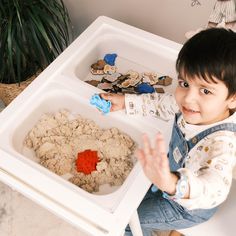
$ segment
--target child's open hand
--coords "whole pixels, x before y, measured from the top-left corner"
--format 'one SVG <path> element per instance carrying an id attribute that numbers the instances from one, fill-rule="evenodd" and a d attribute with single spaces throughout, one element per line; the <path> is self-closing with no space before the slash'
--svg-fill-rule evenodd
<path id="1" fill-rule="evenodd" d="M 149 139 L 145 133 L 143 136 L 143 149 L 139 149 L 137 152 L 137 157 L 140 162 L 141 165 L 145 174 L 151 181 L 154 184 L 160 189 L 163 191 L 165 191 L 170 194 L 174 194 L 176 190 L 176 183 L 178 179 L 178 177 L 170 171 L 169 162 L 166 151 L 164 138 L 163 138 L 162 134 L 158 133 L 156 137 L 154 149 L 153 147 L 152 149 Z"/>
<path id="2" fill-rule="evenodd" d="M 109 111 L 116 111 L 121 110 L 125 108 L 125 96 L 121 94 L 104 93 L 100 93 L 102 94 L 99 94 L 102 98 L 111 102 L 112 106 L 111 105 L 111 110 Z"/>

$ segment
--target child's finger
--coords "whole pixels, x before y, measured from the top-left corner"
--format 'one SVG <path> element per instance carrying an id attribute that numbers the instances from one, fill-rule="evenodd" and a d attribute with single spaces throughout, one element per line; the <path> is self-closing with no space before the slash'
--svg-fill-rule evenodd
<path id="1" fill-rule="evenodd" d="M 145 156 L 150 157 L 152 154 L 152 150 L 150 142 L 148 137 L 147 134 L 143 134 L 142 138 L 143 140 L 143 149 L 144 155 L 147 155 Z"/>
<path id="2" fill-rule="evenodd" d="M 104 99 L 106 100 L 110 100 L 111 99 L 110 96 L 111 98 L 110 94 L 106 93 L 100 93 L 99 96 Z"/>
<path id="3" fill-rule="evenodd" d="M 146 163 L 145 156 L 142 150 L 141 149 L 137 149 L 137 152 L 136 150 L 135 155 L 139 161 L 142 167 L 144 167 Z"/>
<path id="4" fill-rule="evenodd" d="M 115 111 L 119 110 L 116 105 L 113 105 L 113 103 L 110 109 L 111 112 L 115 112 Z"/>
<path id="5" fill-rule="evenodd" d="M 112 102 L 113 101 L 115 97 L 113 93 L 100 93 L 102 94 L 98 94 L 104 99 Z"/>
<path id="6" fill-rule="evenodd" d="M 166 153 L 165 142 L 165 141 L 162 134 L 160 133 L 159 132 L 156 136 L 156 150 L 160 153 Z"/>
<path id="7" fill-rule="evenodd" d="M 163 135 L 160 133 L 158 133 L 156 137 L 156 142 L 155 147 L 156 147 L 155 149 L 157 153 L 157 155 L 160 159 L 163 166 L 169 165 L 166 151 L 165 142 Z"/>

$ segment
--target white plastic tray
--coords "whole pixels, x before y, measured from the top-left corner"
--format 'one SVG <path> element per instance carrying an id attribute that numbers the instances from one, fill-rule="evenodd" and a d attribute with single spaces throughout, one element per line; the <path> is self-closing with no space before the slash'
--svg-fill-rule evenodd
<path id="1" fill-rule="evenodd" d="M 151 184 L 144 175 L 139 164 L 136 164 L 123 184 L 117 189 L 111 189 L 109 194 L 97 195 L 88 193 L 39 165 L 30 155 L 26 155 L 23 150 L 23 141 L 27 133 L 45 112 L 55 112 L 62 108 L 66 108 L 85 117 L 93 120 L 102 128 L 116 127 L 127 133 L 140 145 L 141 133 L 146 132 L 151 138 L 159 131 L 163 132 L 167 143 L 170 136 L 171 122 L 165 122 L 154 118 L 132 117 L 127 116 L 123 111 L 112 113 L 105 116 L 101 114 L 89 104 L 90 97 L 95 93 L 102 91 L 84 82 L 89 74 L 90 65 L 108 53 L 117 53 L 121 59 L 118 66 L 121 73 L 130 69 L 154 71 L 175 77 L 175 61 L 180 45 L 106 17 L 100 17 L 67 48 L 51 65 L 0 114 L 0 179 L 17 190 L 86 232 L 96 236 L 105 235 L 113 236 L 120 235 Z M 174 84 L 168 87 L 169 92 L 173 90 Z"/>

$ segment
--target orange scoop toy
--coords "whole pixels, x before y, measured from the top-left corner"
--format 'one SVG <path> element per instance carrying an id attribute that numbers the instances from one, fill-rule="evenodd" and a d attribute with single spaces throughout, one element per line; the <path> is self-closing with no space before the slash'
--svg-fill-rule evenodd
<path id="1" fill-rule="evenodd" d="M 76 163 L 77 170 L 78 172 L 82 172 L 87 175 L 90 174 L 91 174 L 91 172 L 96 170 L 96 166 L 98 162 L 98 158 L 97 151 L 88 150 L 84 150 L 86 151 L 80 152 L 78 153 Z"/>

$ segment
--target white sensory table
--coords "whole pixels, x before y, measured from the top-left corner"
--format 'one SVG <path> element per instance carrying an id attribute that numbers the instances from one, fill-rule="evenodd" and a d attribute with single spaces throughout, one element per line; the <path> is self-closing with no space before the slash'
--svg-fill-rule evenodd
<path id="1" fill-rule="evenodd" d="M 39 204 L 90 235 L 99 236 L 120 236 L 129 222 L 134 236 L 142 235 L 138 221 L 136 210 L 142 199 L 150 186 L 150 182 L 144 175 L 139 164 L 136 164 L 123 184 L 118 188 L 109 187 L 105 193 L 91 194 L 70 183 L 37 163 L 34 158 L 34 154 L 28 154 L 24 153 L 23 141 L 27 133 L 45 112 L 55 112 L 63 108 L 68 109 L 74 113 L 78 113 L 85 117 L 93 120 L 101 127 L 105 128 L 116 127 L 130 135 L 137 143 L 141 146 L 141 135 L 145 132 L 152 138 L 159 130 L 163 133 L 167 143 L 169 141 L 172 121 L 167 122 L 153 118 L 135 117 L 127 116 L 124 111 L 115 112 L 107 115 L 100 114 L 89 102 L 91 96 L 102 91 L 84 82 L 89 75 L 90 65 L 108 53 L 118 53 L 116 65 L 123 74 L 130 69 L 140 72 L 153 71 L 176 78 L 175 61 L 181 45 L 112 19 L 102 16 L 97 19 L 51 64 L 6 108 L 0 114 L 0 180 Z M 172 92 L 175 85 L 175 79 L 173 84 L 164 89 Z"/>

